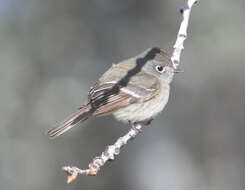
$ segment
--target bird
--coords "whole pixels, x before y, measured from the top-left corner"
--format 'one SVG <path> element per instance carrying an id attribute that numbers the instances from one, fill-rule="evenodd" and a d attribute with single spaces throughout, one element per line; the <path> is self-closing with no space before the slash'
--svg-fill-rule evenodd
<path id="1" fill-rule="evenodd" d="M 53 138 L 57 137 L 76 126 L 80 126 L 82 122 L 92 118 L 109 115 L 113 115 L 116 119 L 125 123 L 147 125 L 149 125 L 154 118 L 162 111 L 168 102 L 170 89 L 170 84 L 173 79 L 175 73 L 180 73 L 174 66 L 169 55 L 163 50 L 157 47 L 153 47 L 148 49 L 136 56 L 122 61 L 116 64 L 113 64 L 99 79 L 91 88 L 88 94 L 88 98 L 86 102 L 72 114 L 54 128 L 50 129 L 48 132 L 48 137 Z"/>

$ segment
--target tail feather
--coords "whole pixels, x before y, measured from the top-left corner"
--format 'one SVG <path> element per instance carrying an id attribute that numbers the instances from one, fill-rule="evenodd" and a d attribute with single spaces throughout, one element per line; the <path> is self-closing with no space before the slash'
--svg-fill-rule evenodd
<path id="1" fill-rule="evenodd" d="M 61 135 L 75 126 L 76 126 L 81 122 L 87 120 L 91 115 L 89 111 L 90 110 L 88 105 L 85 106 L 80 108 L 74 113 L 68 117 L 63 121 L 56 127 L 52 129 L 49 130 L 47 134 L 48 134 L 50 138 L 54 138 L 59 136 Z"/>

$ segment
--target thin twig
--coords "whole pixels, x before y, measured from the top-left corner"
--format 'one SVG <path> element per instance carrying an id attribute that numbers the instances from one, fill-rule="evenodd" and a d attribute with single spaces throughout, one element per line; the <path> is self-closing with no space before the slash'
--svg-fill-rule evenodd
<path id="1" fill-rule="evenodd" d="M 64 166 L 62 169 L 68 173 L 67 183 L 69 183 L 76 179 L 77 175 L 80 174 L 90 176 L 95 176 L 103 165 L 109 160 L 114 160 L 115 156 L 119 154 L 120 152 L 121 147 L 127 144 L 128 141 L 136 137 L 136 135 L 140 132 L 141 132 L 142 125 L 138 124 L 135 125 L 134 124 L 130 130 L 129 130 L 127 134 L 122 137 L 118 138 L 118 140 L 112 145 L 108 146 L 106 150 L 98 157 L 95 157 L 91 163 L 89 164 L 88 169 L 80 169 L 76 167 L 72 166 Z"/>
<path id="2" fill-rule="evenodd" d="M 175 43 L 173 48 L 174 48 L 171 59 L 174 65 L 174 68 L 177 69 L 180 63 L 180 59 L 181 53 L 184 48 L 184 42 L 187 37 L 187 31 L 190 15 L 192 7 L 196 2 L 197 4 L 197 0 L 188 0 L 186 5 L 180 11 L 182 15 L 182 20 L 177 37 L 177 39 Z"/>
<path id="3" fill-rule="evenodd" d="M 80 174 L 90 176 L 95 176 L 104 164 L 109 160 L 114 160 L 114 157 L 119 154 L 122 147 L 122 146 L 126 145 L 128 141 L 136 137 L 139 132 L 141 132 L 142 125 L 138 124 L 137 125 L 133 125 L 132 127 L 127 134 L 122 137 L 118 138 L 118 139 L 115 143 L 115 144 L 108 146 L 106 150 L 101 154 L 101 156 L 94 158 L 92 162 L 89 164 L 88 169 L 80 169 L 76 167 L 72 166 L 64 166 L 62 169 L 68 173 L 67 182 L 68 183 L 73 182 L 71 181 L 75 180 L 79 173 Z M 198 1 L 195 0 L 187 0 L 187 3 L 185 7 L 180 10 L 181 13 L 183 17 L 174 47 L 174 51 L 173 51 L 171 59 L 174 65 L 175 70 L 179 66 L 181 53 L 184 48 L 183 43 L 184 45 L 184 42 L 187 37 L 187 31 L 189 20 L 191 9 L 193 5 Z"/>

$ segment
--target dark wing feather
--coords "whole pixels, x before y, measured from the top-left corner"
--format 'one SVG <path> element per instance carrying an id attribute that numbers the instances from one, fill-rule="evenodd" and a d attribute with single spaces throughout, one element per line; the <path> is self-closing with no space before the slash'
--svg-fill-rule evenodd
<path id="1" fill-rule="evenodd" d="M 123 87 L 123 86 L 118 85 L 118 81 L 112 81 L 104 83 L 100 82 L 96 83 L 94 87 L 90 90 L 89 95 L 89 101 L 93 110 L 94 107 L 93 116 L 97 116 L 106 115 L 111 113 L 123 107 L 127 106 L 131 104 L 138 103 L 146 101 L 150 99 L 156 95 L 160 87 L 160 83 L 158 79 L 153 76 L 148 75 L 145 73 L 140 73 L 136 76 L 132 77 L 127 85 Z"/>

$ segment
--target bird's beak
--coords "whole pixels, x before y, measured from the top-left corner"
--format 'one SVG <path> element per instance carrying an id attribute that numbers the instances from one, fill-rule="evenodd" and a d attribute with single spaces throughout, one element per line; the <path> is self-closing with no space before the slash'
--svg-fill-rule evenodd
<path id="1" fill-rule="evenodd" d="M 184 73 L 184 70 L 180 69 L 176 69 L 172 72 L 176 74 L 183 73 Z"/>

